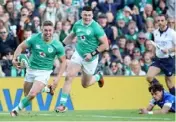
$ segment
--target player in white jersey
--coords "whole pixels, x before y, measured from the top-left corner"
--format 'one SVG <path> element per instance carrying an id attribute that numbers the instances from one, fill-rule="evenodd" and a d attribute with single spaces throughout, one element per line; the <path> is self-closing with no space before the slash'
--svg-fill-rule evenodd
<path id="1" fill-rule="evenodd" d="M 23 51 L 27 49 L 27 48 L 31 50 L 31 55 L 29 59 L 29 67 L 27 70 L 26 77 L 25 75 L 24 90 L 28 93 L 20 102 L 10 113 L 13 117 L 18 115 L 19 111 L 28 106 L 37 94 L 42 91 L 42 89 L 46 86 L 51 74 L 55 58 L 57 58 L 61 61 L 60 69 L 52 84 L 52 89 L 54 90 L 57 86 L 59 80 L 65 70 L 66 64 L 65 51 L 63 45 L 58 41 L 54 39 L 53 40 L 54 27 L 52 22 L 50 21 L 45 21 L 43 24 L 42 33 L 39 33 L 34 35 L 29 39 L 23 42 L 19 45 L 15 51 L 14 56 L 12 62 L 15 67 L 20 68 L 20 66 L 17 60 L 17 58 L 21 53 Z"/>
<path id="2" fill-rule="evenodd" d="M 155 78 L 155 76 L 161 72 L 161 71 L 165 74 L 165 78 L 166 84 L 171 94 L 175 95 L 175 87 L 173 81 L 174 78 L 172 76 L 175 70 L 175 60 L 176 42 L 176 32 L 172 29 L 167 26 L 167 22 L 166 17 L 165 15 L 159 15 L 158 24 L 159 22 L 159 29 L 155 30 L 153 33 L 153 40 L 155 44 L 156 50 L 156 58 L 152 64 L 149 68 L 147 75 L 147 78 L 146 78 L 149 83 L 153 83 L 158 82 Z"/>

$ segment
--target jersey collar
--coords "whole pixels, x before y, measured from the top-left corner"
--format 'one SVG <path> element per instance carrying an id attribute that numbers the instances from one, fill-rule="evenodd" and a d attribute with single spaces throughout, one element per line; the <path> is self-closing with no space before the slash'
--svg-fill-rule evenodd
<path id="1" fill-rule="evenodd" d="M 81 24 L 86 27 L 90 26 L 92 24 L 93 20 L 92 18 L 92 21 L 87 25 L 84 24 L 82 18 L 81 20 Z"/>

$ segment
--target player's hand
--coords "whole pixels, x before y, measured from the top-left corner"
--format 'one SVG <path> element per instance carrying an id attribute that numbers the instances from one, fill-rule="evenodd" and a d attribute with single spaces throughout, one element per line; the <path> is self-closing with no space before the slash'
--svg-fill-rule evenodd
<path id="1" fill-rule="evenodd" d="M 52 88 L 54 91 L 57 87 L 59 79 L 58 77 L 55 77 L 51 86 L 52 86 Z"/>
<path id="2" fill-rule="evenodd" d="M 85 58 L 83 58 L 87 61 L 91 61 L 89 60 L 92 59 L 92 55 L 90 53 L 86 53 L 88 54 L 85 54 Z"/>
<path id="3" fill-rule="evenodd" d="M 145 108 L 140 108 L 139 110 L 139 114 L 148 114 L 148 110 Z"/>
<path id="4" fill-rule="evenodd" d="M 18 59 L 14 59 L 13 58 L 12 63 L 17 69 L 20 69 L 21 68 L 20 63 L 16 60 Z"/>

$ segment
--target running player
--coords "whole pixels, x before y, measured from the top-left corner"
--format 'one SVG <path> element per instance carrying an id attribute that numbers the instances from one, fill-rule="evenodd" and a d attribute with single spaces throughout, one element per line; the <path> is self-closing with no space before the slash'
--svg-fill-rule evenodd
<path id="1" fill-rule="evenodd" d="M 101 27 L 97 22 L 93 20 L 93 13 L 91 7 L 87 6 L 85 6 L 82 11 L 81 14 L 82 19 L 76 22 L 73 27 L 72 32 L 65 38 L 63 42 L 65 45 L 70 44 L 72 40 L 76 37 L 77 37 L 76 48 L 74 53 L 69 64 L 68 63 L 67 74 L 65 80 L 64 86 L 63 87 L 63 91 L 61 95 L 60 104 L 56 109 L 56 112 L 64 112 L 67 110 L 66 103 L 71 89 L 71 85 L 74 77 L 76 76 L 79 71 L 82 71 L 82 79 L 81 79 L 83 88 L 86 88 L 92 85 L 98 81 L 99 87 L 103 87 L 104 83 L 103 79 L 102 74 L 100 71 L 95 74 L 94 74 L 98 64 L 98 54 L 104 51 L 109 48 L 107 37 L 104 31 Z"/>
<path id="2" fill-rule="evenodd" d="M 175 60 L 176 42 L 176 32 L 172 29 L 167 26 L 167 20 L 165 15 L 159 15 L 158 24 L 159 22 L 159 29 L 158 29 L 153 32 L 153 37 L 154 37 L 153 41 L 155 42 L 157 46 L 156 47 L 156 58 L 154 62 L 153 62 L 149 68 L 146 79 L 147 79 L 148 82 L 152 84 L 156 82 L 158 82 L 155 78 L 155 76 L 161 72 L 161 71 L 164 72 L 165 76 L 165 80 L 168 88 L 171 94 L 175 95 L 175 87 L 173 81 L 173 74 L 175 70 Z"/>
<path id="3" fill-rule="evenodd" d="M 26 74 L 25 79 L 24 88 L 26 95 L 14 109 L 10 112 L 11 116 L 17 116 L 19 112 L 20 111 L 31 103 L 31 101 L 38 93 L 42 91 L 42 89 L 46 86 L 51 74 L 53 66 L 54 60 L 57 57 L 60 61 L 61 62 L 60 69 L 52 84 L 52 89 L 54 90 L 57 86 L 59 80 L 65 70 L 66 65 L 66 61 L 64 48 L 62 44 L 58 41 L 52 39 L 54 31 L 54 27 L 52 22 L 50 21 L 44 21 L 43 26 L 42 33 L 36 34 L 27 40 L 21 43 L 17 48 L 14 54 L 14 57 L 12 61 L 13 63 L 16 68 L 20 68 L 19 64 L 18 66 L 17 58 L 26 48 L 31 49 L 31 53 L 32 53 L 29 59 L 29 67 Z"/>

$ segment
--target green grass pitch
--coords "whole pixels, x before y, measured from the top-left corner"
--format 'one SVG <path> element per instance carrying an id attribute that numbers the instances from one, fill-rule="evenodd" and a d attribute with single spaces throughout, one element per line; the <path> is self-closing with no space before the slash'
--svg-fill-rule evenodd
<path id="1" fill-rule="evenodd" d="M 22 112 L 16 117 L 11 117 L 9 113 L 7 112 L 0 112 L 0 121 L 136 121 L 159 121 L 157 122 L 166 121 L 175 121 L 175 116 L 176 114 L 172 113 L 167 114 L 163 115 L 140 115 L 137 110 L 92 110 L 94 111 L 86 110 L 85 111 L 81 110 L 79 111 L 77 110 L 73 111 L 68 111 L 64 113 L 57 113 L 53 111 L 41 112 Z"/>

